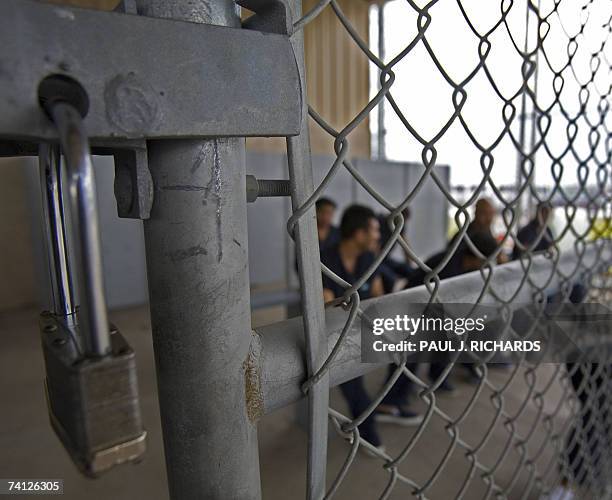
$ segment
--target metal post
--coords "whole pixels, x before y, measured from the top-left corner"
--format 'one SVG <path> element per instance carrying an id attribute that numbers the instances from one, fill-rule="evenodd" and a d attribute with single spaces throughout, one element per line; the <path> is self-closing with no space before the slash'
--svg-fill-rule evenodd
<path id="1" fill-rule="evenodd" d="M 306 349 L 306 362 L 309 377 L 315 374 L 325 361 L 328 354 L 327 339 L 324 335 L 325 323 L 319 249 L 314 206 L 306 214 L 297 221 L 294 234 L 301 288 L 302 307 Z M 308 429 L 309 433 L 307 479 L 307 499 L 312 500 L 324 498 L 326 484 L 328 411 L 329 399 L 329 379 L 326 373 L 308 392 Z M 308 111 L 307 104 L 303 30 L 299 30 L 291 37 L 302 81 L 303 103 L 302 128 L 299 136 L 287 138 L 288 160 L 291 188 L 292 207 L 295 211 L 312 195 L 314 188 L 308 125 Z M 302 0 L 289 0 L 294 20 L 300 19 L 302 12 Z"/>
<path id="2" fill-rule="evenodd" d="M 378 118 L 377 143 L 377 156 L 380 161 L 386 159 L 386 148 L 385 137 L 386 133 L 385 124 L 385 99 L 383 99 L 378 106 L 377 110 Z M 384 26 L 385 24 L 384 11 L 386 4 L 386 0 L 382 0 L 378 6 L 378 56 L 380 60 L 384 62 L 385 56 L 385 35 Z M 380 77 L 383 71 L 379 71 L 378 89 L 381 90 L 381 84 Z"/>
<path id="3" fill-rule="evenodd" d="M 526 89 L 522 89 L 521 94 L 521 110 L 519 116 L 520 123 L 519 132 L 519 149 L 517 159 L 515 185 L 515 192 L 518 193 L 522 186 L 523 173 L 522 168 L 527 156 L 525 153 L 525 143 L 527 112 L 527 93 Z M 526 3 L 525 22 L 524 54 L 528 52 L 529 18 L 529 3 Z M 522 223 L 521 218 L 524 211 L 524 200 L 522 196 L 516 205 L 515 213 L 520 226 Z M 529 77 L 524 80 L 524 85 L 527 86 Z"/>
<path id="4" fill-rule="evenodd" d="M 530 150 L 532 154 L 533 167 L 534 173 L 528 180 L 530 187 L 528 191 L 528 212 L 530 218 L 535 214 L 535 190 L 537 187 L 535 174 L 536 168 L 537 155 L 534 151 L 536 140 L 536 128 L 538 125 L 538 110 L 537 106 L 538 86 L 539 58 L 540 50 L 537 50 L 535 55 L 534 86 L 533 90 L 534 98 L 533 109 L 530 117 L 531 121 Z M 540 12 L 540 0 L 538 0 L 537 7 L 537 11 Z"/>
<path id="5" fill-rule="evenodd" d="M 242 137 L 206 140 L 157 140 L 148 142 L 148 158 L 155 191 L 151 218 L 144 223 L 153 336 L 165 453 L 171 499 L 260 499 L 260 478 L 255 420 L 259 415 L 257 382 L 246 380 L 253 371 L 249 365 L 251 342 L 248 267 L 245 184 L 245 142 Z M 234 0 L 182 0 L 171 2 L 159 0 L 140 0 L 137 11 L 143 15 L 239 27 L 241 23 Z M 201 68 L 203 78 L 216 68 Z"/>

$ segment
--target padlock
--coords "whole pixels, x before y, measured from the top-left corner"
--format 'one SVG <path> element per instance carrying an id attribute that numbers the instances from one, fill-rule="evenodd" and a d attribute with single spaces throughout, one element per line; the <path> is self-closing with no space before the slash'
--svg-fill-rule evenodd
<path id="1" fill-rule="evenodd" d="M 86 112 L 86 94 L 70 81 L 60 77 L 47 86 L 41 85 L 41 102 L 58 131 L 60 145 L 41 144 L 39 152 L 47 249 L 53 299 L 53 311 L 41 315 L 41 337 L 46 369 L 45 383 L 48 407 L 52 427 L 79 468 L 87 475 L 95 476 L 115 465 L 136 460 L 145 452 L 145 435 L 139 403 L 134 353 L 125 340 L 116 330 L 109 327 L 105 302 L 95 184 L 88 139 L 85 133 L 81 115 Z M 68 186 L 67 194 L 63 191 L 60 150 L 64 154 Z M 76 306 L 73 278 L 77 277 L 80 306 Z M 69 210 L 64 207 L 64 197 L 69 198 Z"/>
<path id="2" fill-rule="evenodd" d="M 46 369 L 45 385 L 49 415 L 52 426 L 73 460 L 84 474 L 94 477 L 114 466 L 139 459 L 145 451 L 145 439 L 146 433 L 143 429 L 138 396 L 135 356 L 133 351 L 118 331 L 112 329 L 110 353 L 102 357 L 84 357 L 77 341 L 76 327 L 50 313 L 42 313 L 41 318 L 41 337 Z"/>

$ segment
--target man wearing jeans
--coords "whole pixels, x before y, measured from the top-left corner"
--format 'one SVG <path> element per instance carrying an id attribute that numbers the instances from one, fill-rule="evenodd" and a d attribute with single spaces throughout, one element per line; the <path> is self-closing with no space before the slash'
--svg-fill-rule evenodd
<path id="1" fill-rule="evenodd" d="M 375 213 L 368 207 L 353 204 L 345 210 L 341 222 L 339 243 L 323 250 L 321 256 L 322 263 L 346 282 L 353 284 L 367 272 L 374 261 L 374 253 L 380 238 L 380 227 Z M 358 377 L 341 385 L 340 388 L 349 406 L 353 418 L 358 417 L 370 406 L 371 400 L 364 386 L 363 377 Z M 383 289 L 381 278 L 375 270 L 357 292 L 362 300 L 382 295 Z M 360 435 L 374 446 L 381 447 L 381 441 L 377 431 L 373 415 L 369 415 L 359 427 Z M 323 274 L 323 286 L 324 300 L 328 302 L 343 296 L 345 292 L 345 288 Z M 396 423 L 406 425 L 405 421 L 416 418 L 415 415 L 400 408 L 379 407 L 375 414 L 384 413 Z"/>

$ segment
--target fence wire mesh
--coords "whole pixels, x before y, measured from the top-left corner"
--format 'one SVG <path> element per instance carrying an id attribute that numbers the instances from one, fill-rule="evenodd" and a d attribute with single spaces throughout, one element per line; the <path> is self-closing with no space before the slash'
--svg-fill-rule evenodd
<path id="1" fill-rule="evenodd" d="M 392 233 L 367 271 L 355 283 L 347 283 L 322 264 L 322 272 L 346 289 L 343 295 L 325 306 L 346 310 L 346 323 L 324 362 L 303 385 L 306 394 L 325 378 L 354 323 L 364 316 L 358 292 L 397 243 L 423 272 L 430 303 L 439 301 L 446 284 L 439 275 L 461 246 L 466 246 L 483 262 L 478 275 L 481 291 L 476 304 L 492 301 L 499 306 L 508 329 L 518 294 L 528 288 L 533 304 L 544 304 L 554 290 L 559 301 L 568 301 L 578 284 L 586 290 L 586 300 L 610 305 L 612 277 L 610 273 L 611 167 L 612 141 L 609 111 L 612 87 L 612 12 L 610 2 L 558 0 L 522 3 L 503 0 L 496 2 L 498 17 L 483 30 L 474 19 L 474 6 L 462 1 L 405 2 L 416 19 L 416 35 L 392 58 L 382 61 L 352 25 L 336 0 L 322 0 L 293 24 L 296 31 L 302 30 L 326 9 L 331 9 L 352 41 L 380 74 L 380 89 L 352 120 L 337 130 L 310 106 L 310 119 L 333 139 L 335 158 L 324 177 L 304 203 L 296 207 L 287 224 L 290 235 L 341 169 L 345 169 L 385 212 Z M 445 481 L 452 486 L 455 498 L 544 498 L 562 483 L 572 485 L 575 495 L 585 498 L 610 497 L 612 484 L 612 413 L 610 407 L 612 384 L 610 352 L 600 348 L 596 355 L 571 363 L 551 364 L 524 358 L 501 374 L 484 361 L 475 365 L 479 379 L 458 415 L 447 413 L 436 392 L 455 365 L 453 360 L 434 381 L 425 378 L 399 357 L 392 373 L 361 414 L 348 416 L 335 409 L 328 409 L 331 423 L 348 444 L 344 462 L 328 483 L 327 499 L 340 491 L 361 447 L 370 451 L 389 478 L 379 498 L 388 498 L 404 483 L 417 498 L 436 498 L 436 485 Z M 420 179 L 399 204 L 389 203 L 350 161 L 351 134 L 384 101 L 402 125 L 406 140 L 418 142 L 422 166 Z M 420 131 L 414 110 L 399 105 L 394 69 L 416 51 L 422 49 L 450 89 L 451 112 L 429 136 Z M 427 255 L 418 255 L 403 236 L 404 212 L 430 178 L 447 198 L 458 232 L 435 267 L 426 265 Z M 359 426 L 369 417 L 400 377 L 407 377 L 419 388 L 418 396 L 426 408 L 423 421 L 395 453 L 382 451 L 360 436 Z M 475 65 L 465 69 L 462 80 L 446 68 L 444 57 L 429 36 L 436 15 L 443 16 L 442 4 L 459 8 L 465 32 L 475 41 Z M 561 208 L 563 222 L 546 254 L 552 270 L 546 281 L 535 281 L 530 275 L 537 242 L 546 237 L 544 228 L 527 246 L 517 238 L 517 231 L 536 204 L 547 202 Z M 438 150 L 452 126 L 463 129 L 466 144 L 476 152 L 480 178 L 471 178 L 472 186 L 450 190 L 436 173 Z M 486 193 L 501 210 L 502 235 L 493 254 L 484 255 L 471 239 L 468 230 L 474 205 Z M 477 78 L 486 79 L 500 106 L 497 118 L 500 131 L 487 141 L 480 140 L 473 123 L 481 118 L 465 112 L 467 102 L 480 97 L 470 93 L 470 83 Z M 519 84 L 511 93 L 499 80 L 491 56 L 501 35 L 510 41 L 519 60 Z M 448 436 L 446 449 L 432 451 L 428 476 L 415 477 L 408 466 L 418 446 L 432 428 Z M 513 294 L 498 290 L 491 283 L 506 247 L 520 249 L 520 271 Z M 494 164 L 508 152 L 499 145 L 509 140 L 517 157 L 518 185 L 502 186 L 493 179 Z M 569 272 L 559 265 L 564 237 L 572 240 L 566 251 L 574 256 Z M 502 432 L 506 446 L 484 453 L 492 434 Z M 545 172 L 551 181 L 545 190 L 535 185 L 536 173 Z M 448 473 L 458 456 L 464 464 L 464 474 Z M 526 141 L 525 110 L 531 109 L 531 139 Z M 552 31 L 563 43 L 563 54 L 548 40 Z M 523 35 L 519 37 L 513 20 L 524 19 Z M 587 224 L 578 222 L 577 210 L 584 210 Z M 521 385 L 520 401 L 511 387 Z M 466 428 L 477 425 L 477 439 Z M 426 94 L 418 97 L 425 101 L 435 98 Z M 569 12 L 574 25 L 566 27 Z M 501 468 L 511 471 L 500 478 Z M 563 134 L 550 132 L 562 128 Z"/>

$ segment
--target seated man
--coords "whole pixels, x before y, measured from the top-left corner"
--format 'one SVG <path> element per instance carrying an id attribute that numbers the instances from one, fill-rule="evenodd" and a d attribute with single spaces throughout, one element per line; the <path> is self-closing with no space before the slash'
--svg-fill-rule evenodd
<path id="1" fill-rule="evenodd" d="M 517 259 L 527 252 L 539 252 L 549 250 L 554 244 L 554 237 L 552 231 L 548 226 L 552 213 L 552 205 L 548 202 L 540 202 L 537 207 L 535 216 L 529 223 L 518 231 L 517 236 L 517 240 L 513 252 L 513 259 Z M 569 297 L 569 301 L 573 303 L 579 303 L 586 299 L 587 292 L 586 287 L 580 281 L 573 283 Z M 549 297 L 549 300 L 557 300 L 557 297 Z"/>
<path id="2" fill-rule="evenodd" d="M 342 217 L 340 228 L 340 240 L 338 244 L 324 249 L 321 254 L 321 261 L 332 271 L 345 281 L 352 284 L 364 275 L 374 261 L 374 253 L 380 238 L 379 223 L 374 212 L 366 206 L 352 205 L 346 209 Z M 346 399 L 353 417 L 357 417 L 371 404 L 371 400 L 365 389 L 362 376 L 340 385 L 342 393 Z M 361 300 L 383 295 L 382 281 L 376 270 L 358 291 Z M 392 422 L 405 425 L 410 420 L 419 417 L 419 422 L 423 418 L 400 408 L 392 407 L 377 408 L 376 415 L 380 412 L 388 413 Z M 370 415 L 359 427 L 360 435 L 373 445 L 379 447 L 381 443 L 374 421 L 374 416 Z M 323 274 L 323 293 L 325 302 L 344 296 L 345 288 Z"/>
<path id="3" fill-rule="evenodd" d="M 442 280 L 480 269 L 484 261 L 476 255 L 467 244 L 462 243 L 448 262 L 438 273 L 438 277 Z M 406 404 L 413 390 L 413 382 L 403 375 L 398 379 L 382 402 L 383 404 L 400 405 Z M 483 256 L 490 257 L 496 250 L 498 245 L 494 237 L 487 231 L 474 231 L 469 238 Z M 429 378 L 432 382 L 438 379 L 444 371 L 449 362 L 444 360 L 445 356 L 439 356 L 437 361 L 429 363 Z M 409 280 L 409 288 L 423 285 L 427 273 L 422 268 L 417 268 L 412 274 Z M 435 254 L 425 261 L 426 265 L 432 269 L 439 265 L 445 257 L 447 249 Z M 468 373 L 469 382 L 479 382 L 479 377 L 473 365 L 465 363 L 464 366 Z M 453 393 L 455 389 L 447 377 L 442 381 L 437 390 L 446 393 Z M 417 373 L 419 362 L 406 363 L 406 367 L 413 373 Z M 392 376 L 395 366 L 390 366 L 387 380 Z"/>
<path id="4" fill-rule="evenodd" d="M 470 236 L 471 241 L 478 251 L 486 257 L 490 257 L 498 249 L 498 243 L 490 234 L 477 232 Z M 476 255 L 474 251 L 466 244 L 463 248 L 461 256 L 461 265 L 459 274 L 462 274 L 478 270 L 481 268 L 485 261 Z"/>
<path id="5" fill-rule="evenodd" d="M 321 197 L 315 202 L 317 227 L 320 251 L 321 251 L 328 247 L 336 245 L 339 241 L 339 229 L 333 225 L 333 219 L 335 215 L 337 207 L 336 203 L 329 198 Z"/>
<path id="6" fill-rule="evenodd" d="M 542 202 L 538 204 L 534 218 L 525 226 L 518 231 L 517 236 L 517 243 L 514 248 L 513 253 L 513 259 L 517 259 L 527 250 L 534 252 L 548 250 L 553 244 L 554 240 L 552 232 L 548 226 L 549 219 L 552 213 L 552 206 L 546 202 Z"/>
<path id="7" fill-rule="evenodd" d="M 401 286 L 402 282 L 408 279 L 409 275 L 413 271 L 408 254 L 404 251 L 404 259 L 398 259 L 391 255 L 394 248 L 400 244 L 396 242 L 379 267 L 379 273 L 381 276 L 385 293 L 390 293 L 397 291 L 396 286 Z M 381 235 L 377 250 L 377 253 L 387 244 L 393 233 L 389 225 L 388 214 L 380 214 L 378 217 Z M 402 212 L 404 223 L 401 234 L 406 240 L 408 222 L 410 215 L 410 210 L 407 206 Z"/>
<path id="8" fill-rule="evenodd" d="M 476 253 L 466 243 L 461 249 L 459 274 L 467 273 L 479 270 L 484 265 L 485 260 L 475 254 Z M 469 236 L 471 240 L 478 251 L 487 258 L 494 254 L 498 247 L 497 242 L 490 232 L 476 232 Z M 476 384 L 480 382 L 480 377 L 473 363 L 464 363 L 462 364 L 467 371 L 468 382 L 472 384 Z M 505 259 L 500 261 L 500 256 L 504 254 L 501 252 L 497 255 L 496 263 L 504 262 Z M 502 362 L 499 366 L 506 366 Z"/>

